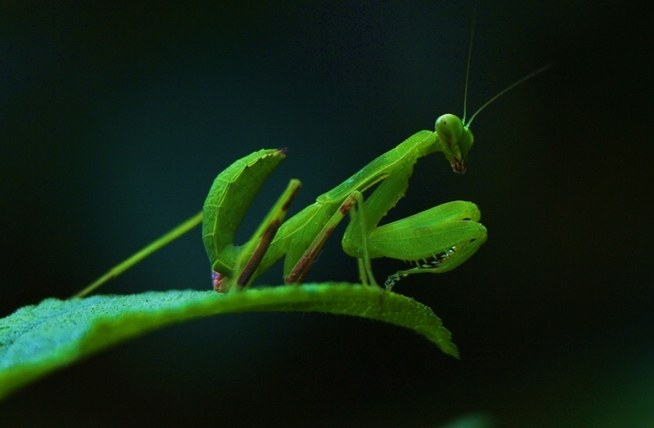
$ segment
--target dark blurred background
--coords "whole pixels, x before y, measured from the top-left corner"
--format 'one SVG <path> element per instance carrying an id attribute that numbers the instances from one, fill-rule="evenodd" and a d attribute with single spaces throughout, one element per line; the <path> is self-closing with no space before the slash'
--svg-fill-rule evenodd
<path id="1" fill-rule="evenodd" d="M 14 2 L 0 4 L 0 317 L 50 296 L 66 298 L 162 233 L 199 211 L 214 176 L 236 159 L 261 148 L 288 147 L 288 157 L 267 184 L 242 227 L 242 239 L 248 237 L 291 177 L 301 178 L 304 185 L 292 208 L 296 211 L 420 129 L 431 129 L 440 113 L 462 113 L 466 61 L 473 6 L 478 9 L 469 88 L 469 112 L 527 73 L 551 61 L 555 67 L 504 96 L 481 114 L 472 125 L 476 139 L 466 176 L 456 176 L 439 153 L 418 162 L 407 195 L 388 218 L 400 218 L 449 200 L 472 200 L 480 206 L 490 238 L 475 256 L 450 274 L 410 276 L 394 289 L 431 306 L 453 333 L 462 360 L 445 356 L 432 344 L 409 330 L 361 319 L 317 314 L 245 314 L 215 317 L 169 328 L 119 346 L 28 386 L 0 405 L 0 426 L 436 426 L 468 412 L 488 414 L 500 427 L 654 427 L 654 287 L 652 229 L 648 219 L 652 206 L 652 38 L 648 13 L 630 2 L 461 1 L 365 2 L 163 2 Z M 208 261 L 197 229 L 107 285 L 100 292 L 122 294 L 153 290 L 211 288 Z M 310 272 L 309 281 L 357 280 L 356 263 L 339 249 L 343 224 Z M 378 261 L 373 265 L 380 281 L 404 264 Z M 258 284 L 281 284 L 281 265 L 260 278 Z"/>

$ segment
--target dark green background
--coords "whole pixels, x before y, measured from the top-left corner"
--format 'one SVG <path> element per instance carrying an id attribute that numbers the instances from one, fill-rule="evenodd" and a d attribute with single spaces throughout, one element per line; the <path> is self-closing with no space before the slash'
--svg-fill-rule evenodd
<path id="1" fill-rule="evenodd" d="M 479 1 L 469 91 L 471 111 L 518 78 L 550 61 L 556 67 L 501 98 L 472 124 L 476 139 L 466 176 L 455 176 L 440 154 L 419 161 L 406 197 L 389 216 L 396 219 L 452 199 L 472 200 L 480 206 L 490 239 L 463 267 L 442 276 L 426 275 L 406 279 L 395 289 L 431 306 L 453 333 L 462 355 L 460 362 L 442 354 L 422 337 L 400 328 L 359 319 L 315 314 L 249 314 L 217 317 L 170 328 L 110 350 L 25 388 L 0 406 L 0 426 L 435 426 L 467 412 L 488 413 L 501 427 L 654 427 L 654 276 L 652 268 L 652 106 L 651 23 L 644 10 L 628 2 Z M 473 2 L 429 2 L 191 2 L 175 5 L 159 2 L 57 2 L 2 2 L 0 16 L 0 317 L 50 296 L 68 297 L 126 256 L 199 210 L 214 176 L 234 160 L 262 147 L 288 147 L 289 157 L 269 181 L 244 225 L 242 237 L 247 238 L 290 178 L 301 178 L 304 185 L 293 207 L 299 209 L 419 129 L 432 128 L 437 115 L 450 112 L 460 115 Z M 196 230 L 102 289 L 106 293 L 210 287 L 209 264 Z M 340 251 L 339 236 L 331 239 L 309 276 L 310 281 L 357 280 L 356 263 Z M 404 265 L 398 261 L 377 261 L 374 268 L 380 280 Z M 258 283 L 281 283 L 281 266 L 275 266 Z"/>

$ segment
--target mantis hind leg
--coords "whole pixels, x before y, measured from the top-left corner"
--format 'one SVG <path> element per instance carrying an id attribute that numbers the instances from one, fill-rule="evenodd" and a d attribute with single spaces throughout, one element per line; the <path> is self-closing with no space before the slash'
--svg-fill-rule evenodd
<path id="1" fill-rule="evenodd" d="M 219 292 L 225 292 L 232 288 L 239 289 L 250 285 L 255 276 L 254 275 L 284 219 L 292 201 L 301 187 L 301 182 L 295 179 L 291 179 L 286 189 L 278 199 L 251 238 L 243 247 L 237 259 L 234 278 L 235 278 L 235 288 L 223 283 L 225 278 L 220 273 L 213 272 L 214 285 L 214 289 Z"/>

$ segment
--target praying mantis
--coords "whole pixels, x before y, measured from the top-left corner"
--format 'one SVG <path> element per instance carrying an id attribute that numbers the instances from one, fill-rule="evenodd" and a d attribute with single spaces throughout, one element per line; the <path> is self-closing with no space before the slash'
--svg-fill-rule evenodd
<path id="1" fill-rule="evenodd" d="M 285 284 L 301 284 L 324 244 L 339 222 L 349 213 L 351 218 L 342 239 L 342 247 L 348 255 L 357 258 L 361 283 L 377 286 L 370 264 L 372 258 L 386 257 L 412 262 L 415 267 L 397 272 L 386 280 L 385 286 L 388 291 L 404 276 L 421 273 L 442 273 L 453 269 L 472 256 L 487 239 L 487 230 L 479 221 L 482 214 L 473 202 L 457 201 L 449 202 L 382 226 L 377 224 L 407 191 L 409 178 L 418 159 L 435 152 L 442 152 L 455 173 L 464 174 L 467 167 L 467 157 L 474 140 L 470 125 L 480 111 L 510 89 L 551 67 L 547 65 L 520 79 L 487 102 L 473 115 L 468 123 L 453 114 L 442 115 L 435 121 L 435 131 L 419 131 L 393 149 L 377 158 L 335 188 L 319 196 L 316 201 L 284 222 L 287 211 L 301 184 L 299 180 L 292 180 L 249 241 L 242 246 L 234 246 L 235 234 L 241 221 L 263 184 L 285 156 L 285 150 L 263 149 L 238 160 L 216 177 L 203 208 L 203 241 L 212 265 L 214 289 L 219 292 L 249 287 L 253 280 L 267 270 L 279 259 L 285 256 L 283 269 Z M 374 190 L 365 200 L 362 193 L 376 185 Z"/>
<path id="2" fill-rule="evenodd" d="M 473 255 L 487 239 L 487 230 L 479 221 L 482 214 L 473 202 L 457 201 L 445 203 L 396 221 L 379 226 L 379 222 L 405 194 L 414 166 L 419 158 L 441 151 L 455 173 L 466 173 L 468 154 L 475 140 L 469 125 L 486 106 L 511 89 L 551 67 L 546 65 L 517 81 L 490 99 L 466 121 L 466 103 L 472 41 L 471 37 L 466 78 L 463 120 L 452 114 L 441 115 L 435 122 L 435 129 L 419 131 L 391 150 L 381 155 L 333 189 L 319 196 L 314 203 L 284 221 L 287 212 L 301 185 L 300 180 L 292 179 L 250 240 L 241 246 L 234 245 L 235 235 L 242 220 L 264 183 L 287 154 L 283 149 L 263 149 L 237 160 L 216 177 L 203 206 L 203 211 L 188 220 L 115 267 L 75 296 L 82 297 L 202 222 L 202 239 L 211 263 L 214 289 L 220 293 L 246 288 L 284 255 L 284 281 L 288 284 L 301 284 L 329 236 L 344 217 L 349 214 L 350 220 L 342 239 L 343 251 L 357 259 L 360 279 L 364 285 L 377 286 L 370 259 L 384 257 L 411 262 L 414 266 L 391 275 L 384 284 L 388 291 L 403 277 L 421 273 L 444 273 L 457 267 Z M 363 193 L 375 186 L 371 194 L 364 199 Z"/>
<path id="3" fill-rule="evenodd" d="M 204 204 L 203 239 L 214 273 L 214 288 L 221 293 L 233 287 L 247 287 L 258 276 L 269 269 L 278 259 L 284 256 L 284 281 L 288 284 L 299 284 L 303 281 L 325 242 L 337 225 L 350 212 L 351 219 L 342 240 L 343 251 L 358 259 L 360 277 L 363 284 L 377 285 L 370 267 L 370 258 L 390 257 L 419 263 L 417 267 L 399 272 L 385 284 L 389 289 L 398 278 L 414 273 L 443 272 L 453 269 L 472 255 L 486 239 L 486 228 L 479 223 L 480 212 L 474 203 L 460 201 L 450 202 L 380 227 L 376 225 L 404 194 L 417 159 L 435 151 L 448 151 L 454 172 L 465 172 L 465 152 L 472 144 L 472 134 L 468 131 L 469 138 L 454 134 L 447 140 L 438 133 L 439 128 L 449 132 L 451 123 L 457 124 L 456 117 L 439 118 L 436 132 L 426 131 L 418 132 L 391 151 L 379 157 L 335 188 L 317 198 L 315 202 L 284 222 L 285 215 L 301 184 L 293 179 L 249 242 L 239 247 L 233 244 L 236 231 L 243 217 L 268 176 L 285 156 L 284 151 L 275 149 L 261 150 L 239 160 L 217 177 Z M 362 193 L 378 183 L 380 184 L 365 201 Z M 469 145 L 459 146 L 458 139 Z M 441 141 L 455 142 L 448 146 Z"/>

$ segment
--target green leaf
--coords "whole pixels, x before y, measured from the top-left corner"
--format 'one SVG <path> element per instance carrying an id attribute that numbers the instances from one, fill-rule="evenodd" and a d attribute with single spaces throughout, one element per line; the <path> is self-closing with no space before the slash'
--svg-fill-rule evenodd
<path id="1" fill-rule="evenodd" d="M 65 366 L 107 347 L 146 332 L 185 320 L 224 313 L 274 311 L 320 312 L 351 315 L 388 322 L 415 330 L 437 344 L 443 352 L 458 358 L 457 347 L 450 341 L 451 335 L 431 309 L 410 298 L 374 287 L 339 283 L 293 286 L 264 287 L 226 294 L 220 294 L 213 291 L 182 291 L 150 292 L 125 296 L 99 295 L 83 299 L 61 300 L 50 298 L 37 305 L 24 307 L 0 321 L 0 400 L 22 386 L 58 368 Z"/>

